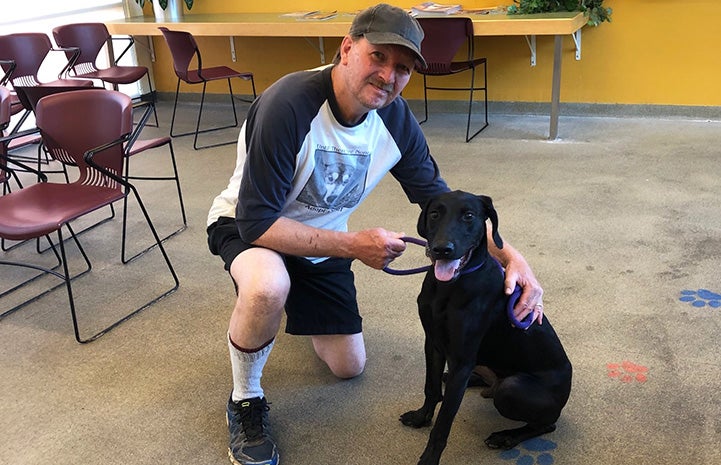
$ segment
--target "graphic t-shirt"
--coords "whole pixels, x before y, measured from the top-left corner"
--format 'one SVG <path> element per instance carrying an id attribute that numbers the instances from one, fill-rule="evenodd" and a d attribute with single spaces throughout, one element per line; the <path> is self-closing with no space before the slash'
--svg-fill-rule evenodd
<path id="1" fill-rule="evenodd" d="M 255 241 L 281 216 L 318 228 L 346 231 L 348 217 L 389 171 L 399 182 L 411 202 L 420 203 L 434 195 L 448 190 L 429 151 L 426 141 L 415 118 L 404 99 L 399 97 L 386 107 L 371 111 L 357 124 L 350 126 L 342 123 L 332 89 L 331 66 L 320 70 L 302 71 L 285 76 L 270 87 L 253 103 L 239 136 L 236 168 L 228 186 L 214 201 L 208 216 L 209 226 L 220 216 L 235 217 L 242 239 L 247 242 Z"/>

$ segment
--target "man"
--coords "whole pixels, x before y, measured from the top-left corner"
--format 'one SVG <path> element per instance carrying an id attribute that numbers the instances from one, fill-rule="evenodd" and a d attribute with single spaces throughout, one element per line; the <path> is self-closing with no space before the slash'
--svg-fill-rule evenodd
<path id="1" fill-rule="evenodd" d="M 237 165 L 227 188 L 214 200 L 207 220 L 210 251 L 222 257 L 236 287 L 237 299 L 229 324 L 228 339 L 234 385 L 227 407 L 230 441 L 229 454 L 232 464 L 278 464 L 278 452 L 268 430 L 268 408 L 260 380 L 285 308 L 287 319 L 286 333 L 310 336 L 315 351 L 338 378 L 352 378 L 363 372 L 366 357 L 351 265 L 354 259 L 379 270 L 406 250 L 400 234 L 379 228 L 348 233 L 347 218 L 388 171 L 399 181 L 410 201 L 418 204 L 436 194 L 449 190 L 429 152 L 425 138 L 407 104 L 399 95 L 409 81 L 415 63 L 425 64 L 419 48 L 424 34 L 417 21 L 401 9 L 381 3 L 358 14 L 342 43 L 333 66 L 290 74 L 272 85 L 254 102 L 239 133 Z M 515 312 L 520 319 L 533 312 L 536 318 L 542 318 L 541 289 L 524 258 L 509 245 L 492 252 L 506 268 L 506 286 L 512 290 L 517 282 L 525 289 Z"/>

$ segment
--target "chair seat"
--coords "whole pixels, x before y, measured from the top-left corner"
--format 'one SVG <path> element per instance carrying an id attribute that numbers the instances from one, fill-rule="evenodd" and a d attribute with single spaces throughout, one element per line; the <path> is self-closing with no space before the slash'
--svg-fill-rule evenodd
<path id="1" fill-rule="evenodd" d="M 113 84 L 130 84 L 139 80 L 148 73 L 148 69 L 143 66 L 114 66 L 109 68 L 86 73 L 78 75 L 78 77 L 97 79 Z"/>
<path id="2" fill-rule="evenodd" d="M 83 79 L 77 79 L 69 78 L 67 79 L 60 79 L 48 82 L 41 83 L 40 86 L 45 87 L 93 87 L 94 85 L 93 80 Z"/>
<path id="3" fill-rule="evenodd" d="M 249 72 L 239 72 L 228 67 L 224 66 L 216 66 L 218 67 L 202 68 L 202 79 L 198 74 L 198 70 L 189 70 L 186 76 L 187 82 L 194 83 L 200 83 L 204 81 L 209 81 L 225 79 L 237 77 L 246 80 L 253 78 L 253 74 Z"/>
<path id="4" fill-rule="evenodd" d="M 31 145 L 37 144 L 41 141 L 41 137 L 37 134 L 26 135 L 22 136 L 12 139 L 8 145 L 8 150 L 12 150 L 17 149 Z"/>
<path id="5" fill-rule="evenodd" d="M 168 135 L 164 137 L 154 138 L 155 139 L 136 140 L 127 155 L 130 156 L 137 154 L 150 149 L 155 148 L 162 146 L 171 142 L 171 139 Z"/>
<path id="6" fill-rule="evenodd" d="M 441 76 L 443 75 L 459 73 L 473 68 L 486 62 L 486 58 L 477 58 L 470 61 L 459 61 L 448 64 L 442 63 L 428 63 L 428 67 L 423 69 L 418 69 L 419 74 L 432 75 L 437 75 Z"/>
<path id="7" fill-rule="evenodd" d="M 12 93 L 10 99 L 10 111 L 11 115 L 14 115 L 18 113 L 24 109 L 24 107 L 18 97 L 15 93 Z"/>
<path id="8" fill-rule="evenodd" d="M 0 197 L 0 236 L 6 239 L 15 240 L 23 240 L 48 234 L 59 229 L 62 225 L 79 217 L 123 198 L 123 192 L 115 188 L 77 184 L 43 183 L 38 183 Z M 34 208 L 27 208 L 31 204 Z"/>

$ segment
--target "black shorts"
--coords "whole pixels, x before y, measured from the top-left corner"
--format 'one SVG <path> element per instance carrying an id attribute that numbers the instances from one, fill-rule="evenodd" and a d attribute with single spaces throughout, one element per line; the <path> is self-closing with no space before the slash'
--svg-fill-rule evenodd
<path id="1" fill-rule="evenodd" d="M 290 334 L 301 335 L 355 334 L 362 332 L 362 319 L 359 314 L 353 273 L 351 269 L 352 260 L 332 257 L 316 264 L 302 257 L 283 255 L 287 271 L 290 277 L 291 287 L 285 307 L 287 317 L 286 332 Z M 241 252 L 256 246 L 244 242 L 240 237 L 234 219 L 226 217 L 221 217 L 207 228 L 210 253 L 220 256 L 224 262 L 226 271 L 230 269 L 231 263 Z"/>

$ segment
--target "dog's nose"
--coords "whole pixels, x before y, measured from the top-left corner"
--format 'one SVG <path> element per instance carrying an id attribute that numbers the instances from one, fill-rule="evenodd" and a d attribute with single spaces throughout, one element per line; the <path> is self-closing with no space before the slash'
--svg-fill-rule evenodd
<path id="1" fill-rule="evenodd" d="M 432 251 L 435 257 L 447 257 L 453 254 L 454 250 L 454 243 L 448 242 L 444 244 L 433 244 Z"/>

